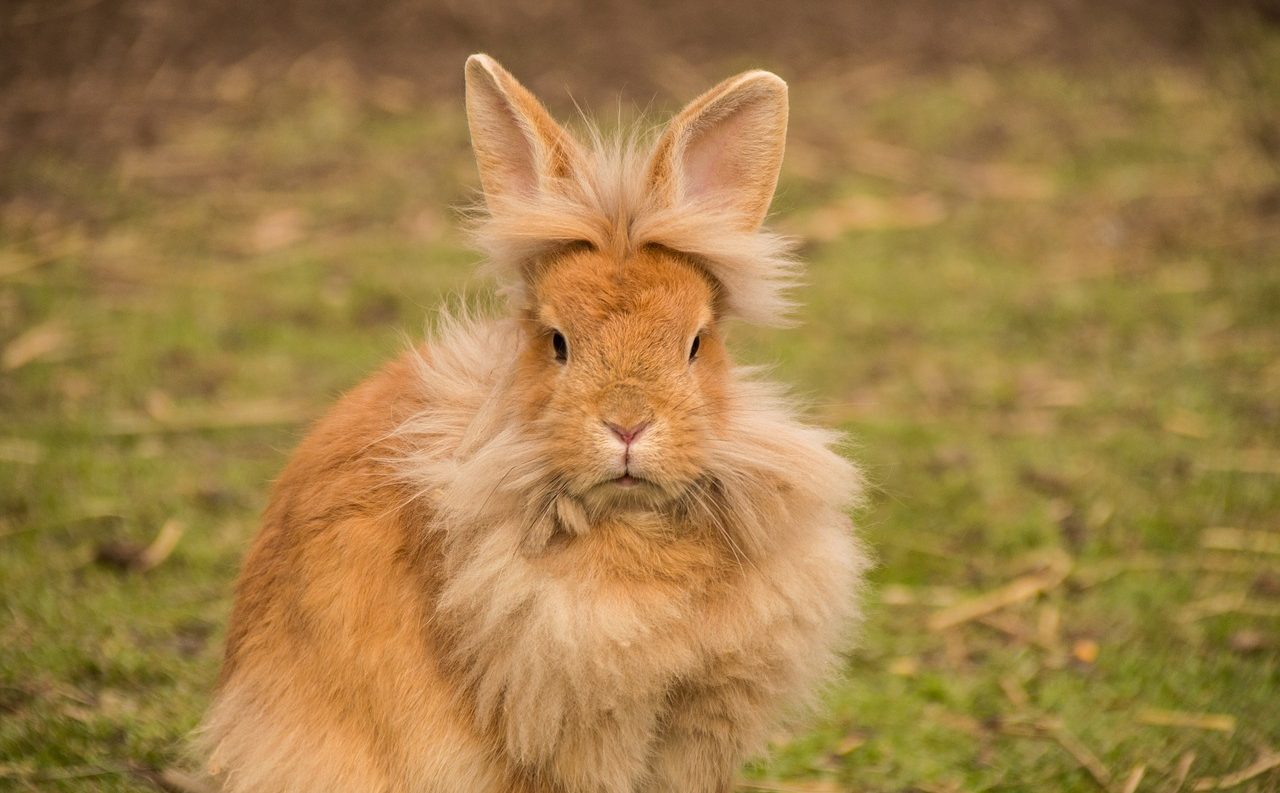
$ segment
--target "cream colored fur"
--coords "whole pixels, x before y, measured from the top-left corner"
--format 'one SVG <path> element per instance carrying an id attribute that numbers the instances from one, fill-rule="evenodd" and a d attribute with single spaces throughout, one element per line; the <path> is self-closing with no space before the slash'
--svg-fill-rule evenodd
<path id="1" fill-rule="evenodd" d="M 860 494 L 857 468 L 832 450 L 838 436 L 803 423 L 780 390 L 727 360 L 718 326 L 725 316 L 777 321 L 794 267 L 779 239 L 758 230 L 776 179 L 785 124 L 785 84 L 764 72 L 742 74 L 694 101 L 643 158 L 637 146 L 580 145 L 492 59 L 475 55 L 468 63 L 468 109 L 489 210 L 478 231 L 512 303 L 510 318 L 446 317 L 433 340 L 361 385 L 313 430 L 281 477 L 239 584 L 222 681 L 201 733 L 213 776 L 227 793 L 326 791 L 365 793 L 727 793 L 740 762 L 763 749 L 770 731 L 809 702 L 836 664 L 854 622 L 865 559 L 846 514 Z M 645 427 L 641 441 L 621 443 L 603 427 L 606 420 Z M 548 341 L 553 331 L 568 338 L 568 360 L 560 360 Z M 615 483 L 620 472 L 641 480 L 634 488 Z"/>

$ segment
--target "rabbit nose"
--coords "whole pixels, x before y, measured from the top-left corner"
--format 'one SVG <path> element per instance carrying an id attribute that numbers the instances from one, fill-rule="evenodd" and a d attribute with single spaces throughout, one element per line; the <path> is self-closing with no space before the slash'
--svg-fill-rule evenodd
<path id="1" fill-rule="evenodd" d="M 628 446 L 649 426 L 649 422 L 644 421 L 628 426 L 622 426 L 616 423 L 609 421 L 604 421 L 606 425 L 612 432 L 616 436 Z"/>

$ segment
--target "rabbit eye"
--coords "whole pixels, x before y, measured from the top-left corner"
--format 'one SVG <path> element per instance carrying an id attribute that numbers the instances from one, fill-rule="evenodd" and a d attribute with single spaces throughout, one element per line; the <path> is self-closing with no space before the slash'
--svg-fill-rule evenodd
<path id="1" fill-rule="evenodd" d="M 691 344 L 689 355 L 689 361 L 691 362 L 696 359 L 696 357 L 700 348 L 700 342 L 701 334 L 696 335 Z"/>
<path id="2" fill-rule="evenodd" d="M 560 331 L 556 330 L 552 334 L 552 344 L 556 360 L 562 363 L 566 362 L 568 354 L 567 341 L 564 336 Z"/>

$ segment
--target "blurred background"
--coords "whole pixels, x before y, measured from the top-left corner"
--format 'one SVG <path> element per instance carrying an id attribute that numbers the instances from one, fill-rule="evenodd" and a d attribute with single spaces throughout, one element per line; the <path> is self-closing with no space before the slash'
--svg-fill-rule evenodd
<path id="1" fill-rule="evenodd" d="M 665 116 L 716 81 L 742 68 L 769 67 L 791 83 L 792 130 L 773 223 L 797 239 L 809 267 L 800 327 L 779 332 L 735 326 L 730 340 L 742 360 L 769 364 L 809 400 L 815 420 L 845 429 L 874 487 L 858 521 L 878 557 L 865 632 L 818 712 L 775 738 L 772 755 L 742 770 L 742 791 L 1280 791 L 1280 7 L 1272 0 L 764 2 L 538 0 L 519 4 L 383 1 L 8 0 L 0 10 L 0 790 L 193 791 L 181 750 L 214 685 L 234 577 L 271 481 L 308 424 L 339 394 L 423 333 L 441 302 L 485 299 L 457 214 L 477 188 L 461 106 L 462 60 L 475 50 L 494 54 L 567 120 L 582 111 L 607 127 Z"/>

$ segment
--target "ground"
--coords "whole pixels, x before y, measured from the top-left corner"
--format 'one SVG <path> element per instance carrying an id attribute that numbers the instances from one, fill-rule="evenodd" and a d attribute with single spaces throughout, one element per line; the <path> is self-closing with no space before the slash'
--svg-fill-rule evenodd
<path id="1" fill-rule="evenodd" d="M 809 272 L 795 329 L 732 328 L 739 358 L 766 364 L 808 398 L 815 420 L 842 428 L 873 486 L 856 523 L 879 560 L 867 593 L 867 623 L 821 708 L 775 739 L 773 753 L 743 769 L 743 791 L 1071 791 L 1280 790 L 1280 133 L 1280 32 L 1259 26 L 1193 62 L 1156 58 L 1134 68 L 988 62 L 922 68 L 890 60 L 806 74 L 792 82 L 793 128 L 774 224 L 799 238 Z M 0 790 L 148 791 L 150 772 L 182 766 L 183 736 L 197 723 L 216 676 L 233 579 L 272 479 L 310 421 L 337 395 L 424 333 L 443 302 L 485 300 L 456 212 L 477 184 L 456 99 L 424 99 L 397 77 L 366 84 L 320 53 L 272 87 L 233 67 L 216 74 L 214 111 L 189 114 L 107 158 L 34 148 L 4 164 L 0 250 Z M 722 73 L 677 69 L 656 107 L 670 107 Z"/>

